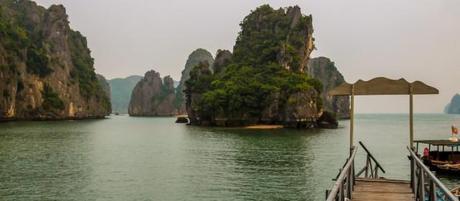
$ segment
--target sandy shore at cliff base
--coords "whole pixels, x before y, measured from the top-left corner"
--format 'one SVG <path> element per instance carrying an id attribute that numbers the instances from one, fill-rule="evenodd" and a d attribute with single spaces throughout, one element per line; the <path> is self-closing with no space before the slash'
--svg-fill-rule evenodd
<path id="1" fill-rule="evenodd" d="M 283 125 L 252 125 L 250 126 L 246 126 L 242 128 L 249 129 L 279 129 L 284 128 Z"/>

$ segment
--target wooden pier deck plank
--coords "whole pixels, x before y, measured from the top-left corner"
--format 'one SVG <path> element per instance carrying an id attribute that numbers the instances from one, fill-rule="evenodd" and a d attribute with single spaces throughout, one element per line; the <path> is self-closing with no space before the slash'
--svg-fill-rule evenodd
<path id="1" fill-rule="evenodd" d="M 410 187 L 410 183 L 406 181 L 377 179 L 371 180 L 357 179 L 354 191 L 352 195 L 352 201 L 384 201 L 388 200 L 395 201 L 414 201 L 414 196 L 412 192 Z"/>

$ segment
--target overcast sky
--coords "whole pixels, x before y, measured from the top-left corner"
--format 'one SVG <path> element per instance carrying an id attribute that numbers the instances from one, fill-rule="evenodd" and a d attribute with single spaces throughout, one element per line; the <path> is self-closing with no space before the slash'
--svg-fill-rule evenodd
<path id="1" fill-rule="evenodd" d="M 81 32 L 88 38 L 88 43 L 95 61 L 96 71 L 108 78 L 124 77 L 135 74 L 142 75 L 150 68 L 160 72 L 162 76 L 170 75 L 178 81 L 188 55 L 196 48 L 205 48 L 214 54 L 219 49 L 232 49 L 239 29 L 239 23 L 250 11 L 263 4 L 268 4 L 276 8 L 299 4 L 304 14 L 312 14 L 317 48 L 312 56 L 326 56 L 334 61 L 349 83 L 362 79 L 368 79 L 378 76 L 385 76 L 394 79 L 404 77 L 410 81 L 421 80 L 440 89 L 440 95 L 415 97 L 415 112 L 441 112 L 452 96 L 460 91 L 460 0 L 454 0 L 308 0 L 301 1 L 283 0 L 273 0 L 267 1 L 249 0 L 169 0 L 165 1 L 149 0 L 38 0 L 38 3 L 46 7 L 52 4 L 63 4 L 67 9 L 72 28 Z M 407 112 L 408 98 L 404 96 L 398 97 L 358 97 L 356 107 L 358 112 Z"/>

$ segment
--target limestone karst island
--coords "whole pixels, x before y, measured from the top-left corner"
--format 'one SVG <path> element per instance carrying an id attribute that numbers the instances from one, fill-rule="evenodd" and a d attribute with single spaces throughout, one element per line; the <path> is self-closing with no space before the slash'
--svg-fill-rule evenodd
<path id="1" fill-rule="evenodd" d="M 431 1 L 390 1 L 358 0 L 345 3 L 339 0 L 286 2 L 273 0 L 263 2 L 249 1 L 130 1 L 0 0 L 0 200 L 186 200 L 197 201 L 210 200 L 405 201 L 458 201 L 460 196 L 460 81 L 459 64 L 460 2 L 447 0 Z"/>

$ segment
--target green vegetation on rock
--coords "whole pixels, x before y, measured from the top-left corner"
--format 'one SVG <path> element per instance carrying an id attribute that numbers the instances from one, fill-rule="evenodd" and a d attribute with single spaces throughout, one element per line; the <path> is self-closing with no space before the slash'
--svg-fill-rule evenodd
<path id="1" fill-rule="evenodd" d="M 206 62 L 210 65 L 214 64 L 214 59 L 211 53 L 205 49 L 199 48 L 195 50 L 188 56 L 183 72 L 182 73 L 181 79 L 176 89 L 175 107 L 178 109 L 179 113 L 185 113 L 185 102 L 184 98 L 185 96 L 183 92 L 185 89 L 185 83 L 190 77 L 190 73 L 194 67 L 202 62 Z"/>
<path id="2" fill-rule="evenodd" d="M 289 68 L 293 71 L 302 71 L 303 59 L 299 52 L 308 47 L 307 40 L 308 35 L 312 32 L 312 20 L 311 16 L 302 16 L 298 7 L 293 7 L 287 12 L 283 9 L 275 10 L 268 5 L 262 5 L 245 18 L 240 25 L 242 30 L 237 38 L 233 53 L 234 57 L 234 62 L 241 65 L 249 65 L 258 68 L 264 68 L 272 63 L 281 64 L 289 63 Z"/>
<path id="3" fill-rule="evenodd" d="M 71 55 L 72 61 L 75 67 L 71 73 L 71 78 L 78 80 L 80 88 L 80 92 L 83 96 L 88 97 L 92 96 L 97 95 L 101 88 L 98 83 L 94 69 L 94 60 L 90 55 L 90 51 L 87 47 L 87 43 L 86 38 L 82 36 L 80 32 L 72 31 L 70 33 L 70 38 L 69 43 L 71 51 Z"/>
<path id="4" fill-rule="evenodd" d="M 318 80 L 312 78 L 303 72 L 305 65 L 310 53 L 312 27 L 311 22 L 311 16 L 304 16 L 300 14 L 300 8 L 292 7 L 287 10 L 283 9 L 274 10 L 269 5 L 263 5 L 246 17 L 241 24 L 242 29 L 234 46 L 233 57 L 218 73 L 212 74 L 208 64 L 203 62 L 193 68 L 190 74 L 190 79 L 185 83 L 186 88 L 188 112 L 192 119 L 200 119 L 200 121 L 214 121 L 219 118 L 244 120 L 253 119 L 257 122 L 267 119 L 274 121 L 289 121 L 283 111 L 290 109 L 299 103 L 297 94 L 307 94 L 314 99 L 315 105 L 310 107 L 321 107 L 321 99 L 316 94 L 321 93 L 322 85 Z M 275 108 L 277 114 L 265 114 Z M 311 103 L 302 103 L 304 106 Z"/>
<path id="5" fill-rule="evenodd" d="M 106 110 L 111 112 L 112 110 L 111 102 L 109 98 L 111 95 L 111 91 L 109 83 L 107 81 L 103 75 L 97 74 L 96 73 L 97 80 L 98 78 L 98 83 L 104 93 L 102 97 L 100 93 L 97 97 L 99 97 L 97 98 L 103 97 L 101 101 L 102 106 L 105 108 L 106 108 Z"/>
<path id="6" fill-rule="evenodd" d="M 28 74 L 29 73 L 35 74 L 41 77 L 45 77 L 52 73 L 53 71 L 52 69 L 48 67 L 49 63 L 49 59 L 47 55 L 45 50 L 43 48 L 29 47 L 27 51 L 27 60 L 26 62 Z"/>
<path id="7" fill-rule="evenodd" d="M 2 5 L 0 5 L 0 29 L 1 43 L 7 48 L 16 49 L 15 53 L 19 56 L 19 50 L 26 48 L 29 43 L 29 41 L 28 34 L 24 28 L 20 26 L 14 21 L 10 20 L 6 14 L 4 14 L 4 9 Z"/>
<path id="8" fill-rule="evenodd" d="M 190 74 L 191 78 L 186 83 L 186 92 L 190 94 L 198 94 L 203 93 L 203 96 L 198 100 L 196 105 L 193 105 L 199 116 L 224 116 L 230 118 L 240 118 L 244 116 L 258 118 L 262 115 L 264 109 L 268 107 L 272 104 L 273 99 L 267 98 L 274 94 L 281 94 L 278 101 L 280 105 L 287 104 L 289 94 L 315 89 L 320 94 L 322 86 L 318 80 L 310 78 L 307 74 L 291 72 L 278 65 L 274 64 L 265 68 L 255 68 L 251 66 L 239 66 L 234 64 L 227 67 L 227 70 L 222 74 L 213 75 L 208 68 L 209 64 L 200 64 L 194 68 Z M 318 107 L 321 107 L 321 100 L 318 98 Z"/>
<path id="9" fill-rule="evenodd" d="M 2 39 L 0 42 L 5 48 L 12 51 L 8 53 L 7 58 L 8 62 L 12 64 L 13 63 L 23 58 L 26 58 L 27 72 L 37 75 L 41 77 L 45 77 L 54 71 L 49 67 L 49 59 L 46 50 L 43 46 L 43 41 L 38 33 L 32 29 L 29 28 L 19 20 L 13 20 L 4 13 L 4 9 L 0 4 L 0 38 Z M 6 3 L 12 4 L 15 2 L 9 1 L 5 2 Z M 24 56 L 24 50 L 26 50 L 26 54 Z"/>
<path id="10" fill-rule="evenodd" d="M 42 90 L 43 103 L 42 105 L 45 110 L 49 110 L 53 109 L 62 110 L 65 108 L 64 103 L 59 97 L 59 95 L 55 92 L 53 90 L 49 85 L 45 84 L 44 87 L 43 92 Z"/>
<path id="11" fill-rule="evenodd" d="M 71 30 L 65 8 L 61 5 L 55 5 L 45 8 L 30 0 L 2 0 L 0 4 L 0 93 L 0 120 L 5 119 L 62 119 L 73 118 L 77 119 L 103 117 L 110 112 L 110 100 L 99 84 L 94 71 L 94 63 L 87 45 L 86 39 L 78 31 Z"/>
<path id="12" fill-rule="evenodd" d="M 156 107 L 161 103 L 172 94 L 175 94 L 175 89 L 173 88 L 171 88 L 165 84 L 164 84 L 162 85 L 161 86 L 160 91 L 158 95 L 153 97 L 152 98 L 153 106 Z M 175 105 L 175 101 L 173 104 Z"/>

